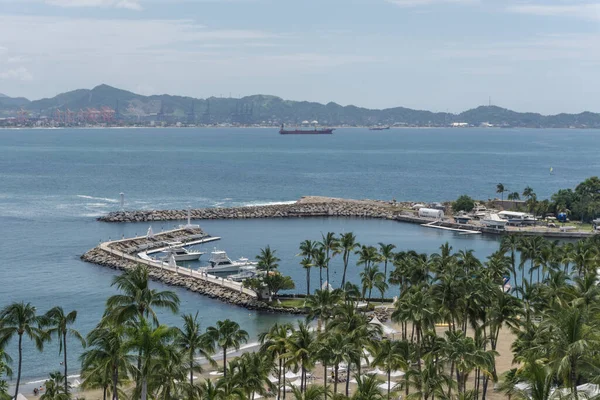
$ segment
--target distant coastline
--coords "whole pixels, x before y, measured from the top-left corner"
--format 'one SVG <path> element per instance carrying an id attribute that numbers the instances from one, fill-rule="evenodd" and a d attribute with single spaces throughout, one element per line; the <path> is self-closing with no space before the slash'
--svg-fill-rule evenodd
<path id="1" fill-rule="evenodd" d="M 172 126 L 183 125 L 206 126 L 222 125 L 231 126 L 248 126 L 313 125 L 316 121 L 320 126 L 335 127 L 475 127 L 530 128 L 600 128 L 600 114 L 587 111 L 575 114 L 562 113 L 554 115 L 545 115 L 529 112 L 518 112 L 490 104 L 473 108 L 459 113 L 437 112 L 399 107 L 372 109 L 351 105 L 344 106 L 331 102 L 325 104 L 314 102 L 285 100 L 276 96 L 258 94 L 239 98 L 225 97 L 196 98 L 172 95 L 159 95 L 145 96 L 103 84 L 90 89 L 80 89 L 60 94 L 54 97 L 31 101 L 25 98 L 0 96 L 0 126 L 16 126 L 27 127 L 40 126 L 61 127 L 128 125 L 142 125 L 146 126 L 161 125 Z"/>

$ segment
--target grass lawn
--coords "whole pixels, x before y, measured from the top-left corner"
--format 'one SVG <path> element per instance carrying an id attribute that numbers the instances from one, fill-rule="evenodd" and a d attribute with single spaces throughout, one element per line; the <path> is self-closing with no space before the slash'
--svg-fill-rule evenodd
<path id="1" fill-rule="evenodd" d="M 293 308 L 300 308 L 304 307 L 305 298 L 299 298 L 297 299 L 280 299 L 281 303 L 279 305 L 277 301 L 273 301 L 270 305 L 274 306 Z"/>

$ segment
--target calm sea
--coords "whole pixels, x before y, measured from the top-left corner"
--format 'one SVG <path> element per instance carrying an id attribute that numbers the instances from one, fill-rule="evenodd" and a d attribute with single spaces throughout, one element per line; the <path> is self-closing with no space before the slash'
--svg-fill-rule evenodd
<path id="1" fill-rule="evenodd" d="M 79 261 L 79 256 L 100 241 L 145 233 L 149 224 L 107 224 L 96 222 L 95 217 L 119 208 L 119 192 L 125 192 L 127 209 L 233 206 L 293 201 L 304 195 L 428 201 L 451 200 L 464 193 L 483 199 L 495 197 L 495 185 L 501 181 L 509 190 L 521 192 L 529 184 L 542 199 L 560 188 L 571 187 L 600 170 L 600 132 L 572 130 L 408 129 L 377 132 L 357 129 L 339 129 L 334 135 L 318 137 L 281 136 L 273 129 L 67 129 L 63 130 L 0 130 L 0 307 L 14 301 L 32 302 L 42 313 L 54 304 L 79 311 L 76 328 L 85 334 L 95 325 L 102 313 L 106 298 L 115 292 L 109 285 L 116 272 Z M 472 248 L 483 258 L 498 248 L 496 239 L 483 236 L 470 237 L 388 221 L 323 218 L 296 220 L 207 221 L 200 223 L 207 232 L 224 238 L 216 244 L 234 257 L 253 257 L 267 244 L 278 251 L 282 271 L 295 277 L 298 293 L 306 290 L 304 275 L 296 256 L 298 243 L 305 239 L 319 239 L 322 232 L 355 232 L 360 242 L 368 244 L 393 243 L 400 248 L 432 253 L 448 240 L 456 250 Z M 182 300 L 181 312 L 200 312 L 204 328 L 223 318 L 235 319 L 254 337 L 274 322 L 293 318 L 253 312 L 176 289 Z M 59 347 L 50 343 L 44 353 L 37 353 L 29 343 L 25 344 L 24 380 L 33 381 L 60 367 Z M 75 374 L 81 347 L 73 343 L 69 359 Z M 331 275 L 334 286 L 340 281 L 340 260 L 334 260 Z M 177 316 L 161 314 L 162 323 L 178 324 Z M 154 232 L 173 227 L 172 221 L 154 224 Z M 358 268 L 350 266 L 352 279 L 357 280 Z M 318 271 L 312 274 L 313 289 L 318 283 Z M 8 350 L 16 358 L 13 345 Z"/>

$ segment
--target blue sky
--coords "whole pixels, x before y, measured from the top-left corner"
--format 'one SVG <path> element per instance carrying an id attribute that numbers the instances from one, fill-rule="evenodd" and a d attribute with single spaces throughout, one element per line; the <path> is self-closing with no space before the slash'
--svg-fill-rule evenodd
<path id="1" fill-rule="evenodd" d="M 341 103 L 376 108 L 399 106 L 440 111 L 459 112 L 488 102 L 515 110 L 547 113 L 600 111 L 600 0 L 181 0 L 0 0 L 0 92 L 13 96 L 25 96 L 32 99 L 51 96 L 64 91 L 105 83 L 144 94 L 169 93 L 198 97 L 272 94 L 288 99 Z"/>

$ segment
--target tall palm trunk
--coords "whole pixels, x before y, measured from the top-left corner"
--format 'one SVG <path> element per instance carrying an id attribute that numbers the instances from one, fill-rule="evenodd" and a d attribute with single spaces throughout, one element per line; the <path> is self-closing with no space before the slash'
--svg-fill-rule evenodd
<path id="1" fill-rule="evenodd" d="M 307 274 L 306 278 L 307 280 L 307 291 L 306 295 L 309 296 L 310 294 L 310 268 L 306 268 Z"/>
<path id="2" fill-rule="evenodd" d="M 15 394 L 14 398 L 16 399 L 19 392 L 20 381 L 21 379 L 22 359 L 22 333 L 19 333 L 18 348 L 19 355 L 18 366 L 18 371 L 15 390 Z"/>
<path id="3" fill-rule="evenodd" d="M 337 394 L 338 379 L 339 373 L 339 365 L 340 364 L 336 363 L 334 369 L 334 395 Z"/>
<path id="4" fill-rule="evenodd" d="M 348 363 L 347 368 L 346 378 L 345 393 L 345 394 L 347 398 L 349 394 L 349 390 L 350 372 L 350 363 Z"/>
<path id="5" fill-rule="evenodd" d="M 226 347 L 223 347 L 223 358 L 224 378 L 226 377 L 227 372 L 226 355 Z"/>
<path id="6" fill-rule="evenodd" d="M 117 365 L 113 365 L 113 378 L 112 376 L 113 384 L 113 388 L 112 399 L 114 400 L 118 400 L 118 367 Z"/>
<path id="7" fill-rule="evenodd" d="M 341 285 L 341 288 L 343 288 L 345 284 L 347 268 L 349 259 L 349 252 L 346 252 L 345 250 L 343 258 L 344 263 L 344 267 Z"/>
<path id="8" fill-rule="evenodd" d="M 279 358 L 278 377 L 278 388 L 277 395 L 276 399 L 278 400 L 280 398 L 281 388 L 282 369 L 282 367 L 283 361 L 281 357 Z"/>
<path id="9" fill-rule="evenodd" d="M 391 369 L 388 370 L 388 374 L 387 396 L 387 400 L 390 400 L 391 382 Z"/>
<path id="10" fill-rule="evenodd" d="M 190 365 L 190 381 L 191 389 L 193 390 L 194 381 L 193 380 L 193 368 L 194 362 L 193 355 L 191 352 L 189 361 Z M 192 400 L 193 396 L 191 392 L 190 395 L 190 400 Z"/>
<path id="11" fill-rule="evenodd" d="M 319 270 L 320 282 L 320 288 L 324 287 L 323 286 L 323 281 L 322 270 L 322 266 L 319 266 Z"/>
<path id="12" fill-rule="evenodd" d="M 323 367 L 324 375 L 323 373 L 324 381 L 324 394 L 325 400 L 327 400 L 327 366 L 326 362 L 323 363 Z"/>
<path id="13" fill-rule="evenodd" d="M 67 370 L 68 372 L 67 363 L 67 349 L 66 336 L 66 332 L 64 332 L 63 335 L 63 351 L 64 361 L 63 359 L 64 367 L 64 389 L 66 395 L 68 392 L 68 375 Z"/>
<path id="14" fill-rule="evenodd" d="M 103 387 L 103 400 L 106 400 L 107 392 L 107 387 L 105 384 Z"/>
<path id="15" fill-rule="evenodd" d="M 142 384 L 141 396 L 141 400 L 147 400 L 147 380 L 145 376 L 141 378 Z"/>
<path id="16" fill-rule="evenodd" d="M 330 263 L 329 256 L 329 248 L 326 252 L 327 265 L 326 266 L 327 271 L 326 272 L 327 282 L 329 286 L 330 283 L 329 266 L 329 261 Z"/>

